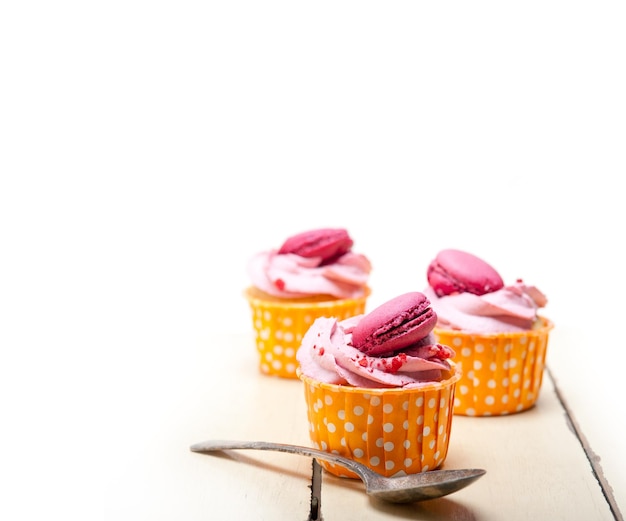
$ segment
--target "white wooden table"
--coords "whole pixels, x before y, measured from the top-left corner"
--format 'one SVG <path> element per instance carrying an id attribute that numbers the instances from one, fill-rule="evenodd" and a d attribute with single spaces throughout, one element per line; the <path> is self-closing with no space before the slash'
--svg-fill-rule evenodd
<path id="1" fill-rule="evenodd" d="M 302 456 L 256 451 L 229 451 L 223 454 L 205 455 L 189 452 L 188 445 L 206 439 L 264 440 L 309 445 L 302 383 L 258 374 L 252 338 L 246 335 L 220 335 L 185 351 L 185 369 L 177 362 L 167 368 L 168 356 L 153 368 L 161 369 L 164 381 L 152 380 L 145 394 L 162 405 L 152 406 L 146 422 L 137 420 L 106 456 L 111 469 L 119 471 L 107 473 L 105 513 L 106 519 L 145 519 L 228 520 L 233 518 L 275 520 L 307 519 L 310 503 L 311 459 Z M 454 417 L 449 455 L 443 468 L 477 467 L 487 469 L 487 474 L 468 487 L 447 497 L 409 505 L 385 504 L 367 497 L 359 480 L 338 479 L 324 472 L 322 488 L 322 515 L 325 520 L 399 519 L 562 520 L 614 520 L 614 516 L 581 443 L 573 430 L 548 375 L 536 407 L 521 414 L 495 418 Z M 214 363 L 213 349 L 230 353 L 226 365 Z M 126 413 L 132 419 L 134 405 L 129 403 Z M 119 399 L 129 390 L 121 388 Z"/>

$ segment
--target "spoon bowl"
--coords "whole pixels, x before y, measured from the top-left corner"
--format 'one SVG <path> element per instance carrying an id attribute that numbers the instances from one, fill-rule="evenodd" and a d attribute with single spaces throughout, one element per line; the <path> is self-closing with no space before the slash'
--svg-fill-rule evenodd
<path id="1" fill-rule="evenodd" d="M 359 476 L 365 485 L 366 493 L 381 500 L 396 503 L 407 503 L 437 498 L 441 497 L 462 489 L 476 480 L 487 472 L 482 469 L 461 469 L 428 471 L 410 475 L 394 477 L 386 477 L 379 474 L 362 464 L 339 455 L 303 446 L 258 441 L 208 440 L 191 446 L 190 451 L 200 453 L 207 453 L 226 450 L 241 449 L 266 450 L 290 453 L 308 456 L 340 465 L 352 471 Z"/>

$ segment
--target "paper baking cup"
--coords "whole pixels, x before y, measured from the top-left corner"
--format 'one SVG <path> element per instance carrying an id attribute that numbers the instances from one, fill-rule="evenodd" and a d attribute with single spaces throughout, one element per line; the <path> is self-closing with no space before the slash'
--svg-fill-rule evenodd
<path id="1" fill-rule="evenodd" d="M 451 376 L 442 382 L 430 383 L 415 389 L 372 389 L 322 383 L 305 376 L 298 369 L 298 375 L 304 384 L 310 438 L 314 446 L 321 450 L 341 455 L 362 463 L 378 473 L 387 476 L 397 476 L 422 472 L 440 467 L 447 456 L 452 421 L 455 386 L 460 374 L 453 369 Z M 320 465 L 332 474 L 342 477 L 358 478 L 356 474 L 340 466 L 320 460 Z"/>
<path id="2" fill-rule="evenodd" d="M 260 373 L 288 378 L 297 378 L 296 371 L 298 365 L 296 354 L 302 338 L 317 317 L 335 317 L 341 320 L 364 313 L 367 299 L 370 293 L 369 288 L 363 297 L 351 299 L 330 299 L 326 297 L 316 297 L 309 299 L 279 299 L 264 295 L 254 288 L 249 288 L 244 292 L 252 312 L 252 322 L 259 359 Z"/>
<path id="3" fill-rule="evenodd" d="M 468 416 L 487 416 L 504 415 L 523 411 L 533 406 L 538 398 L 542 383 L 549 333 L 554 326 L 552 322 L 541 317 L 537 327 L 526 332 L 490 334 L 485 335 L 465 333 L 435 328 L 434 333 L 438 342 L 452 347 L 456 351 L 455 361 L 462 374 L 457 386 L 453 413 Z"/>

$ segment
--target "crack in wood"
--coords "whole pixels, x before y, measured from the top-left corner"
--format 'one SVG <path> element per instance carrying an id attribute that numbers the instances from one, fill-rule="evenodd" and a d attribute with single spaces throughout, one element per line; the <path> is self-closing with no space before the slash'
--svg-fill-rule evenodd
<path id="1" fill-rule="evenodd" d="M 604 475 L 600 462 L 600 458 L 592 449 L 588 441 L 582 431 L 557 384 L 556 379 L 547 364 L 544 369 L 552 382 L 555 392 L 557 398 L 564 410 L 568 424 L 581 445 L 590 464 L 594 476 L 597 480 L 599 484 L 603 494 L 616 521 L 624 521 L 624 520 L 613 494 L 613 490 Z"/>

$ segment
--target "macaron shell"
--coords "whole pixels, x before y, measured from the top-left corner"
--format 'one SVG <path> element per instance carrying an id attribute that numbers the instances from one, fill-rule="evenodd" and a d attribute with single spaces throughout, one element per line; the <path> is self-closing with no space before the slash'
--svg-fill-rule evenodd
<path id="1" fill-rule="evenodd" d="M 431 332 L 436 325 L 437 317 L 425 295 L 419 292 L 411 292 L 399 296 L 381 305 L 364 316 L 352 333 L 352 345 L 367 355 L 374 356 L 389 354 L 417 343 Z"/>
<path id="2" fill-rule="evenodd" d="M 476 256 L 464 251 L 453 249 L 446 249 L 439 252 L 436 257 L 429 265 L 427 271 L 427 277 L 429 284 L 438 296 L 447 295 L 466 292 L 481 295 L 499 290 L 504 286 L 503 280 L 497 271 L 488 263 Z"/>
<path id="3" fill-rule="evenodd" d="M 292 253 L 305 257 L 320 257 L 325 261 L 335 259 L 351 250 L 353 242 L 346 229 L 337 229 L 325 228 L 312 230 L 300 233 L 289 238 L 282 245 L 278 252 L 280 254 Z"/>

